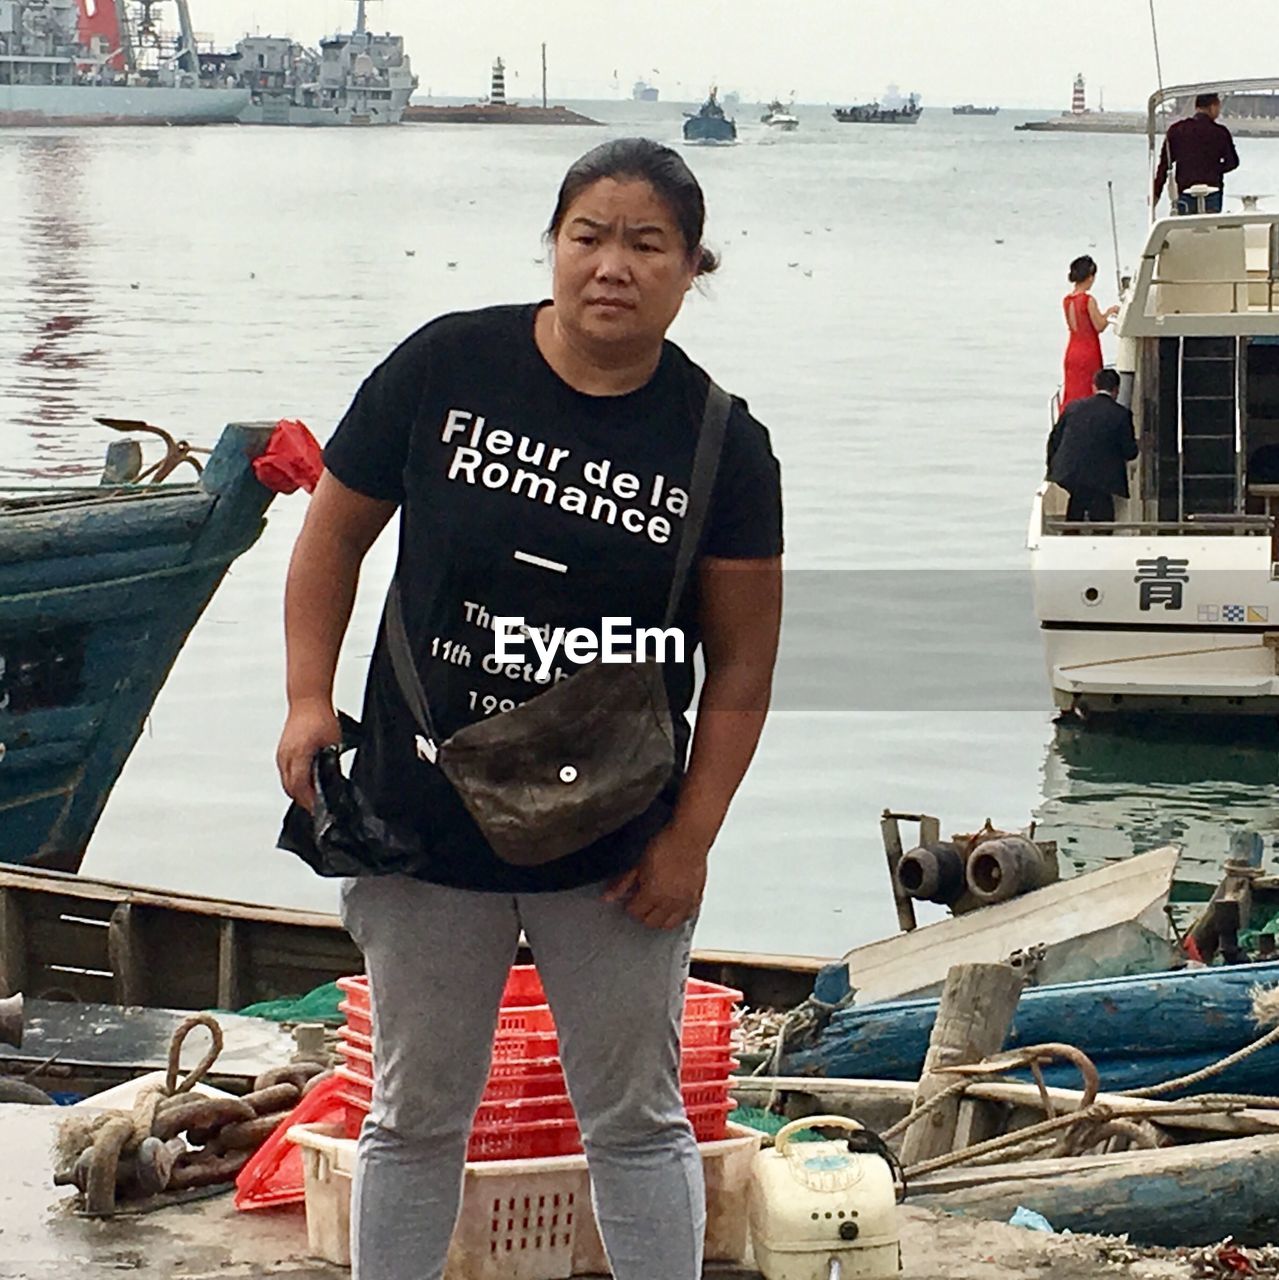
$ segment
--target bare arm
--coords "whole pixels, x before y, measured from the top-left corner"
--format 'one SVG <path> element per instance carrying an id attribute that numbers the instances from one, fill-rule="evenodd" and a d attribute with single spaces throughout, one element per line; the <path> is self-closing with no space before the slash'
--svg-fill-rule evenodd
<path id="1" fill-rule="evenodd" d="M 1100 334 L 1108 328 L 1116 308 L 1112 308 L 1105 313 L 1101 312 L 1094 298 L 1089 295 L 1088 306 L 1089 316 L 1095 330 Z"/>
<path id="2" fill-rule="evenodd" d="M 285 791 L 303 807 L 311 808 L 314 801 L 310 771 L 311 761 L 316 751 L 339 740 L 339 729 L 332 703 L 333 685 L 340 646 L 351 616 L 362 559 L 396 510 L 396 503 L 371 499 L 348 488 L 326 470 L 312 498 L 290 562 L 285 597 L 288 715 L 277 752 L 277 764 Z"/>
<path id="3" fill-rule="evenodd" d="M 699 621 L 703 639 L 706 675 L 699 700 L 688 771 L 671 823 L 651 842 L 640 866 L 612 886 L 607 896 L 615 900 L 629 899 L 628 912 L 652 928 L 675 928 L 697 912 L 704 892 L 709 852 L 754 754 L 767 715 L 781 624 L 781 559 L 733 560 L 707 557 L 699 567 L 701 606 Z"/>
<path id="4" fill-rule="evenodd" d="M 733 560 L 705 558 L 700 565 L 701 612 L 700 617 L 706 674 L 699 700 L 688 771 L 672 823 L 705 841 L 709 851 L 752 759 L 767 716 L 779 638 L 782 591 L 780 558 L 765 560 Z"/>

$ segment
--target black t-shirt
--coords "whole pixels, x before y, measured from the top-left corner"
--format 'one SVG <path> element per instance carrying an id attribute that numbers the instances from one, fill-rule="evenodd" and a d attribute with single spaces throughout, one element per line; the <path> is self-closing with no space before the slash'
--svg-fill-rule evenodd
<path id="1" fill-rule="evenodd" d="M 672 343 L 665 342 L 658 369 L 646 385 L 627 395 L 595 398 L 572 389 L 547 364 L 534 343 L 535 304 L 444 316 L 413 334 L 366 380 L 324 452 L 325 467 L 344 485 L 368 497 L 401 503 L 398 575 L 410 644 L 440 736 L 515 706 L 578 669 L 561 648 L 546 668 L 527 636 L 522 663 L 502 665 L 494 660 L 494 618 L 523 617 L 530 629 L 586 627 L 598 635 L 604 617 L 625 618 L 638 627 L 662 626 L 709 378 Z M 589 848 L 539 868 L 515 868 L 497 859 L 447 779 L 415 752 L 416 727 L 400 695 L 381 633 L 372 656 L 353 776 L 380 817 L 418 833 L 425 853 L 414 874 L 434 882 L 478 890 L 522 892 L 569 888 L 620 874 L 637 862 L 648 839 L 667 822 L 676 799 L 688 742 L 697 608 L 693 574 L 675 621 L 688 637 L 684 663 L 664 667 L 677 738 L 678 774 L 647 812 Z M 766 430 L 738 399 L 733 403 L 700 553 L 724 558 L 769 558 L 782 552 L 780 479 Z"/>

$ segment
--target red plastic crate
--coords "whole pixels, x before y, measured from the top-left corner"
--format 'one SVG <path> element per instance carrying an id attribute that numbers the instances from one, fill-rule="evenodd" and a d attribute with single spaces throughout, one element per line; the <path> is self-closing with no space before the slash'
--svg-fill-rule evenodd
<path id="1" fill-rule="evenodd" d="M 715 1049 L 730 1051 L 737 1019 L 730 1019 L 725 1021 L 685 1022 L 682 1031 L 681 1042 L 684 1049 Z"/>
<path id="2" fill-rule="evenodd" d="M 340 1040 L 338 1046 L 338 1052 L 344 1060 L 347 1069 L 365 1079 L 371 1083 L 374 1078 L 374 1061 L 372 1052 Z"/>
<path id="3" fill-rule="evenodd" d="M 579 1154 L 582 1150 L 580 1134 L 575 1119 L 518 1125 L 506 1125 L 499 1129 L 474 1131 L 468 1144 L 467 1160 L 479 1161 L 538 1158 Z"/>
<path id="4" fill-rule="evenodd" d="M 503 1008 L 531 1005 L 546 1005 L 548 1001 L 536 967 L 531 965 L 516 965 L 511 968 L 503 994 L 501 1003 Z"/>
<path id="5" fill-rule="evenodd" d="M 727 1050 L 719 1048 L 708 1049 L 687 1049 L 682 1052 L 680 1074 L 682 1083 L 715 1082 L 729 1079 L 739 1065 L 738 1060 Z"/>
<path id="6" fill-rule="evenodd" d="M 723 1022 L 735 1019 L 735 1009 L 743 1000 L 743 992 L 695 978 L 689 978 L 686 985 L 684 1023 Z"/>
<path id="7" fill-rule="evenodd" d="M 695 1137 L 698 1143 L 724 1140 L 727 1135 L 728 1116 L 736 1108 L 736 1104 L 731 1101 L 710 1106 L 689 1108 L 687 1114 L 694 1131 Z"/>
<path id="8" fill-rule="evenodd" d="M 558 1058 L 558 1039 L 554 1032 L 510 1032 L 497 1037 L 494 1043 L 493 1063 L 509 1063 L 534 1059 Z"/>
<path id="9" fill-rule="evenodd" d="M 718 1081 L 698 1083 L 682 1083 L 681 1092 L 686 1109 L 691 1113 L 695 1109 L 718 1106 L 730 1102 L 730 1091 L 733 1087 L 733 1082 L 723 1079 Z"/>
<path id="10" fill-rule="evenodd" d="M 367 1005 L 363 1007 L 351 1000 L 344 1000 L 339 1003 L 338 1009 L 346 1016 L 346 1024 L 345 1029 L 371 1040 L 373 1032 L 371 1013 Z"/>
<path id="11" fill-rule="evenodd" d="M 474 1124 L 475 1130 L 484 1131 L 509 1125 L 522 1126 L 526 1124 L 575 1119 L 575 1114 L 570 1100 L 566 1094 L 557 1096 L 482 1103 L 477 1113 Z"/>
<path id="12" fill-rule="evenodd" d="M 685 1043 L 689 1048 L 721 1044 L 720 1033 L 697 1032 L 690 1038 L 690 1027 L 712 1024 L 720 1028 L 735 1025 L 735 1008 L 743 999 L 741 991 L 691 977 L 687 982 L 684 1015 Z M 511 1031 L 545 1034 L 553 1030 L 553 1022 L 539 976 L 534 966 L 512 966 L 502 998 L 501 1026 L 509 1026 Z M 367 975 L 356 975 L 339 979 L 337 984 L 347 997 L 339 1006 L 352 1030 L 366 1036 L 372 1036 L 370 991 Z"/>
<path id="13" fill-rule="evenodd" d="M 562 1070 L 557 1069 L 544 1074 L 527 1074 L 517 1073 L 506 1077 L 490 1076 L 483 1097 L 484 1103 L 561 1096 L 566 1094 L 566 1083 Z"/>
<path id="14" fill-rule="evenodd" d="M 361 1103 L 366 1111 L 371 1107 L 373 1088 L 373 1081 L 353 1071 L 349 1067 L 340 1066 L 335 1069 L 335 1073 L 343 1082 L 342 1095 L 349 1100 Z"/>

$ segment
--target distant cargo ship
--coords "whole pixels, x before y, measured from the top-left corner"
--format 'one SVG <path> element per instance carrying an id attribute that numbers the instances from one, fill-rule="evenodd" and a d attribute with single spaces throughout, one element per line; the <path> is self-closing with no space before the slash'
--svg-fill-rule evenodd
<path id="1" fill-rule="evenodd" d="M 642 80 L 637 80 L 634 84 L 632 90 L 632 97 L 634 101 L 655 102 L 659 101 L 659 89 Z"/>
<path id="2" fill-rule="evenodd" d="M 970 103 L 968 104 L 956 105 L 952 107 L 952 114 L 959 116 L 996 116 L 1000 110 L 1000 106 L 977 106 Z"/>
<path id="3" fill-rule="evenodd" d="M 152 0 L 131 6 L 124 0 L 99 0 L 91 7 L 83 0 L 0 0 L 0 126 L 95 125 L 171 125 L 233 123 L 250 102 L 245 88 L 229 87 L 201 65 L 187 0 L 173 0 L 179 25 L 176 35 L 162 31 L 156 19 L 166 0 Z"/>

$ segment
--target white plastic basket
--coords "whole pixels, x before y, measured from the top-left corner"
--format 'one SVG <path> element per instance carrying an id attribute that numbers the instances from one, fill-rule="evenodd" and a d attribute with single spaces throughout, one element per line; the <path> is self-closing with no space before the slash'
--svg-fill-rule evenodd
<path id="1" fill-rule="evenodd" d="M 462 1211 L 450 1250 L 445 1280 L 567 1280 L 572 1276 L 608 1274 L 607 1262 L 592 1210 L 585 1157 L 580 1155 L 515 1161 L 480 1162 L 467 1164 Z M 313 1256 L 348 1267 L 351 1188 L 356 1143 L 335 1126 L 301 1125 L 290 1128 L 288 1137 L 301 1148 L 304 1162 L 308 1243 Z M 760 1133 L 730 1125 L 730 1138 L 701 1145 L 707 1188 L 706 1261 L 733 1263 L 744 1262 L 749 1237 L 747 1206 L 752 1161 L 760 1145 Z"/>

